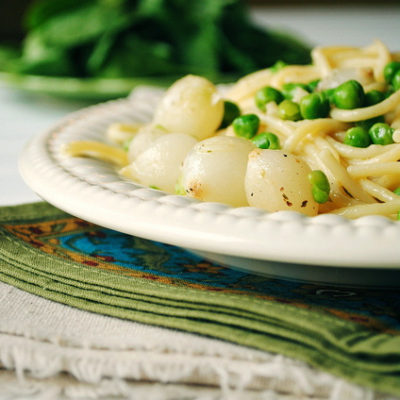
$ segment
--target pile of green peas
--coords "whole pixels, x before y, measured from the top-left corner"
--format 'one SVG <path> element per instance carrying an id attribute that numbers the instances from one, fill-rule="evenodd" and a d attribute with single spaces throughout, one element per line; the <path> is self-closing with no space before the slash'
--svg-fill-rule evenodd
<path id="1" fill-rule="evenodd" d="M 325 118 L 329 116 L 331 106 L 347 110 L 374 105 L 386 99 L 387 95 L 400 88 L 400 70 L 393 75 L 388 92 L 386 93 L 376 90 L 365 93 L 361 84 L 355 80 L 350 80 L 343 83 L 335 88 L 322 91 L 317 91 L 318 81 L 313 81 L 308 84 L 296 83 L 290 83 L 283 85 L 282 91 L 269 86 L 264 87 L 256 92 L 255 99 L 255 105 L 264 113 L 269 102 L 274 102 L 278 105 L 279 117 L 285 120 L 298 121 L 304 119 L 310 119 Z M 297 87 L 309 93 L 303 96 L 299 102 L 293 101 L 294 93 Z"/>
<path id="2" fill-rule="evenodd" d="M 365 93 L 361 84 L 355 80 L 349 80 L 334 88 L 322 91 L 317 91 L 319 80 L 315 80 L 307 84 L 301 83 L 289 83 L 283 84 L 282 91 L 267 85 L 256 92 L 254 100 L 256 106 L 260 111 L 265 112 L 268 103 L 273 102 L 277 104 L 279 115 L 283 120 L 298 121 L 304 119 L 310 119 L 325 118 L 329 116 L 331 106 L 348 110 L 363 107 L 372 106 L 384 100 L 395 91 L 400 90 L 400 61 L 391 61 L 384 67 L 384 75 L 389 89 L 385 92 L 374 90 Z M 345 143 L 355 147 L 366 147 L 372 144 L 386 144 L 393 143 L 391 136 L 394 130 L 385 123 L 383 115 L 369 120 L 357 122 L 354 127 L 350 128 L 346 134 Z M 233 102 L 225 101 L 225 111 L 223 121 L 220 128 L 225 128 L 231 124 L 237 136 L 251 139 L 258 133 L 259 121 L 255 114 L 242 115 L 238 106 Z M 308 93 L 298 102 L 293 101 L 294 93 L 299 88 Z M 273 68 L 279 69 L 285 66 L 277 63 Z"/>
<path id="3" fill-rule="evenodd" d="M 383 116 L 378 116 L 378 117 L 363 121 L 356 122 L 354 127 L 347 130 L 344 140 L 345 144 L 355 147 L 367 148 L 370 144 L 385 145 L 394 143 L 392 135 L 393 136 L 394 129 L 385 123 Z M 384 100 L 387 96 L 400 89 L 400 62 L 394 61 L 385 65 L 384 72 L 385 81 L 388 85 L 388 89 L 386 93 L 377 90 L 373 90 L 364 94 L 364 106 L 372 106 Z"/>
<path id="4" fill-rule="evenodd" d="M 255 106 L 265 113 L 267 103 L 274 102 L 278 105 L 279 116 L 285 120 L 298 121 L 304 119 L 328 118 L 331 106 L 347 110 L 375 105 L 383 101 L 395 91 L 400 90 L 400 61 L 391 61 L 384 67 L 384 75 L 389 89 L 385 92 L 374 90 L 365 93 L 361 84 L 355 80 L 349 80 L 334 88 L 323 91 L 317 91 L 318 79 L 307 84 L 299 83 L 284 84 L 281 91 L 269 86 L 264 87 L 257 91 L 255 98 Z M 358 122 L 346 132 L 344 143 L 355 147 L 367 147 L 371 144 L 387 145 L 393 142 L 392 136 L 394 130 L 387 124 L 382 115 L 368 120 Z M 299 103 L 293 101 L 294 92 L 298 87 L 309 93 L 302 97 Z"/>
<path id="5" fill-rule="evenodd" d="M 387 124 L 383 122 L 377 122 L 368 128 L 368 127 L 361 125 L 357 125 L 347 130 L 344 139 L 344 143 L 351 146 L 364 148 L 369 146 L 370 144 L 385 145 L 394 143 L 393 139 L 393 135 L 394 129 Z"/>
<path id="6" fill-rule="evenodd" d="M 248 114 L 237 117 L 233 120 L 232 124 L 234 132 L 237 136 L 251 140 L 258 148 L 275 150 L 281 148 L 280 145 L 279 138 L 274 133 L 270 132 L 263 132 L 259 133 L 260 121 L 259 117 L 255 114 Z"/>

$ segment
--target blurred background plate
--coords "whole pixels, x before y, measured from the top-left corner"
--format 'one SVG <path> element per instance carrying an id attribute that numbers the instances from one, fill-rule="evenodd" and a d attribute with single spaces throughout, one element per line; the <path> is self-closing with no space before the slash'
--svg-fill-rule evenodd
<path id="1" fill-rule="evenodd" d="M 33 75 L 16 74 L 14 73 L 0 72 L 0 80 L 6 85 L 13 88 L 27 92 L 54 96 L 79 100 L 90 100 L 97 101 L 117 98 L 127 96 L 132 89 L 138 86 L 144 85 L 166 87 L 173 83 L 177 78 L 177 76 L 163 77 L 157 77 L 117 78 L 113 79 L 101 78 L 92 78 L 82 79 L 70 77 L 57 77 Z"/>
<path id="2" fill-rule="evenodd" d="M 180 76 L 150 77 L 118 78 L 92 78 L 82 79 L 71 77 L 60 77 L 18 74 L 5 72 L 0 72 L 0 81 L 8 87 L 29 93 L 44 95 L 55 96 L 61 98 L 77 100 L 100 101 L 118 98 L 127 96 L 133 89 L 139 86 L 155 86 L 165 88 L 171 85 Z M 228 83 L 234 81 L 235 77 L 227 75 L 216 80 L 219 83 Z"/>

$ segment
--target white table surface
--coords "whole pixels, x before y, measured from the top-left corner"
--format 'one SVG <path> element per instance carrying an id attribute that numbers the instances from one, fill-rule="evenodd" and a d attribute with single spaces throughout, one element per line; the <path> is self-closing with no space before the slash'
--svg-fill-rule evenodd
<path id="1" fill-rule="evenodd" d="M 38 97 L 17 92 L 0 86 L 0 205 L 8 205 L 19 204 L 41 200 L 23 181 L 19 174 L 17 163 L 18 157 L 23 147 L 32 136 L 50 127 L 65 115 L 80 108 L 85 105 L 84 103 L 65 101 L 44 97 Z"/>
<path id="2" fill-rule="evenodd" d="M 272 28 L 292 31 L 300 38 L 307 40 L 312 45 L 340 45 L 365 46 L 375 39 L 380 39 L 393 51 L 400 51 L 400 3 L 396 5 L 380 4 L 372 5 L 336 5 L 331 2 L 320 2 L 320 5 L 297 6 L 287 6 L 283 8 L 279 6 L 264 8 L 258 8 L 254 10 L 253 15 L 257 21 Z"/>
<path id="3" fill-rule="evenodd" d="M 252 13 L 256 21 L 277 29 L 289 29 L 295 32 L 313 45 L 348 44 L 358 46 L 368 45 L 374 38 L 379 38 L 393 51 L 400 50 L 400 5 L 348 6 L 328 6 L 303 7 L 297 6 L 258 8 L 254 9 Z M 18 174 L 17 163 L 18 155 L 26 142 L 34 135 L 48 128 L 63 116 L 82 107 L 83 103 L 59 100 L 46 97 L 28 95 L 10 90 L 0 86 L 0 205 L 9 205 L 40 200 L 24 183 Z"/>

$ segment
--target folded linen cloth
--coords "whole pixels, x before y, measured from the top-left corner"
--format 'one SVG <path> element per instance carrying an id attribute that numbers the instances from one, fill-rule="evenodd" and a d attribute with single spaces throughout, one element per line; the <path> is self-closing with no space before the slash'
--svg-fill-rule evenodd
<path id="1" fill-rule="evenodd" d="M 34 392 L 37 399 L 78 399 L 116 398 L 120 399 L 161 400 L 183 399 L 198 400 L 307 400 L 395 400 L 386 395 L 346 381 L 331 374 L 317 370 L 302 362 L 284 356 L 233 344 L 229 342 L 176 330 L 159 327 L 107 316 L 82 310 L 39 297 L 4 283 L 0 282 L 0 365 L 11 372 L 0 371 L 0 399 L 25 399 Z"/>
<path id="2" fill-rule="evenodd" d="M 0 208 L 0 280 L 37 295 L 85 310 L 126 319 L 205 335 L 239 344 L 288 356 L 304 361 L 320 369 L 343 377 L 348 380 L 383 392 L 400 395 L 400 294 L 394 290 L 382 290 L 342 288 L 265 278 L 210 263 L 179 248 L 134 237 L 97 226 L 68 215 L 44 202 L 21 206 Z"/>

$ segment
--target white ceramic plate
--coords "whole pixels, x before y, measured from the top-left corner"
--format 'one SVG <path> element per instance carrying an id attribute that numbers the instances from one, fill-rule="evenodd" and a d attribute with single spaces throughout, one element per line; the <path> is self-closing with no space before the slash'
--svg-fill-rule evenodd
<path id="1" fill-rule="evenodd" d="M 218 203 L 200 202 L 186 197 L 166 194 L 122 179 L 111 166 L 99 161 L 85 158 L 70 158 L 61 151 L 66 143 L 76 140 L 104 140 L 106 128 L 112 122 L 138 122 L 150 120 L 160 91 L 140 90 L 135 98 L 106 103 L 85 109 L 68 117 L 52 129 L 32 139 L 20 156 L 20 171 L 27 184 L 45 200 L 67 212 L 97 224 L 126 233 L 187 248 L 210 259 L 252 272 L 282 277 L 342 284 L 355 284 L 398 285 L 400 281 L 400 223 L 383 217 L 371 216 L 351 221 L 335 215 L 322 215 L 312 218 L 293 212 L 268 213 L 251 207 L 234 208 Z"/>

